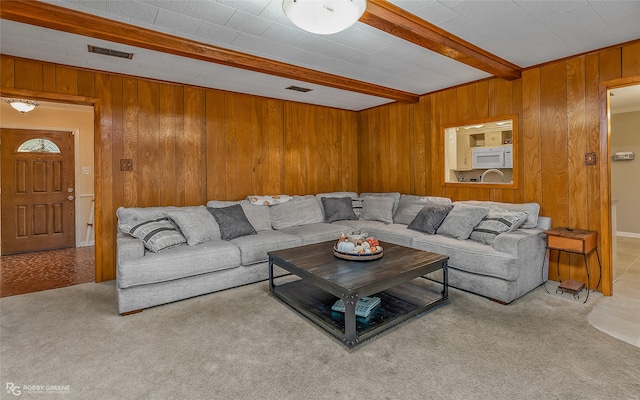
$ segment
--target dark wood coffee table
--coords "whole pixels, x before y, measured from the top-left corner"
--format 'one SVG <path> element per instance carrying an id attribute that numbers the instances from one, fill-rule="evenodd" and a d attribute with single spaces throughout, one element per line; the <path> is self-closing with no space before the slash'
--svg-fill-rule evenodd
<path id="1" fill-rule="evenodd" d="M 269 252 L 269 289 L 273 295 L 335 336 L 347 347 L 352 348 L 387 329 L 410 319 L 447 301 L 448 297 L 448 276 L 447 265 L 448 257 L 437 254 L 388 243 L 381 243 L 385 255 L 380 259 L 368 261 L 349 261 L 338 258 L 332 253 L 335 241 L 331 241 L 288 249 Z M 366 318 L 356 317 L 355 306 L 358 299 L 367 296 L 375 296 L 381 298 L 381 305 Z M 428 280 L 422 276 L 442 268 L 443 284 Z M 345 313 L 332 311 L 332 306 L 339 298 L 345 302 Z M 274 264 L 292 273 L 282 277 L 274 278 Z"/>

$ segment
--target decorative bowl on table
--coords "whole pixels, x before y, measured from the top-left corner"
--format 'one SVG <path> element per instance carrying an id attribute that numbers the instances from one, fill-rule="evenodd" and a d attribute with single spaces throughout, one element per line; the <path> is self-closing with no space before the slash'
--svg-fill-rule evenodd
<path id="1" fill-rule="evenodd" d="M 376 238 L 370 237 L 365 233 L 353 233 L 345 236 L 343 233 L 338 241 L 334 246 L 333 251 L 336 257 L 348 260 L 361 261 L 373 260 L 381 258 L 383 255 L 383 249 Z"/>

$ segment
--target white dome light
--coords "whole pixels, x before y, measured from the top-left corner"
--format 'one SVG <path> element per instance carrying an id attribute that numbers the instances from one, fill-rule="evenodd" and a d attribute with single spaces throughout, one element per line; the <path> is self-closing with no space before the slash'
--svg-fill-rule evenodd
<path id="1" fill-rule="evenodd" d="M 283 0 L 282 6 L 285 13 L 290 20 L 297 26 L 306 31 L 317 34 L 331 34 L 339 32 L 346 29 L 354 24 L 363 14 L 366 9 L 366 0 Z"/>

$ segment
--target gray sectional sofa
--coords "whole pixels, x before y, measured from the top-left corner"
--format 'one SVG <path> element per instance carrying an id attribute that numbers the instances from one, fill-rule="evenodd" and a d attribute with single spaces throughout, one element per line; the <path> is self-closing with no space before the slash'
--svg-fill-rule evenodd
<path id="1" fill-rule="evenodd" d="M 268 279 L 268 251 L 337 239 L 342 232 L 364 231 L 380 240 L 443 254 L 449 256 L 449 285 L 508 304 L 547 280 L 548 263 L 546 259 L 544 230 L 550 228 L 551 220 L 540 215 L 537 203 L 518 204 L 469 201 L 452 203 L 450 199 L 439 197 L 402 195 L 398 193 L 375 193 L 335 192 L 293 197 L 288 201 L 273 205 L 258 205 L 247 200 L 231 202 L 210 200 L 206 206 L 129 208 L 119 208 L 117 212 L 119 232 L 117 238 L 117 289 L 119 313 L 126 314 L 150 307 Z M 507 223 L 495 232 L 479 229 L 484 225 L 516 218 L 522 219 L 516 221 L 517 229 Z M 462 225 L 472 225 L 471 238 L 465 238 L 469 231 L 468 226 L 459 231 Z M 430 277 L 436 281 L 441 278 L 437 273 Z"/>

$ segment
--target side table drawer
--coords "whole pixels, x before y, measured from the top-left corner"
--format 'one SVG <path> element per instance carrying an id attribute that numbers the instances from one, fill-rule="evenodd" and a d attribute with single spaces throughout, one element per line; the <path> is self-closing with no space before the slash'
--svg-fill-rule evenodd
<path id="1" fill-rule="evenodd" d="M 584 240 L 549 235 L 548 238 L 548 247 L 552 249 L 556 249 L 569 251 L 579 253 L 584 253 Z"/>

